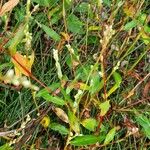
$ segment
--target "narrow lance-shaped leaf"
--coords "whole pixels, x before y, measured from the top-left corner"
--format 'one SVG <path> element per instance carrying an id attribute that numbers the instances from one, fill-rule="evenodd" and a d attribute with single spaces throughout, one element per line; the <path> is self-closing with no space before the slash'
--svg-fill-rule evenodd
<path id="1" fill-rule="evenodd" d="M 148 45 L 150 42 L 150 36 L 143 31 L 141 33 L 141 38 L 146 45 Z M 150 31 L 149 32 L 150 34 Z"/>
<path id="2" fill-rule="evenodd" d="M 90 86 L 90 90 L 91 94 L 93 94 L 99 92 L 101 80 L 100 82 L 100 74 L 99 76 L 98 72 L 97 72 L 93 74 L 91 80 Z"/>
<path id="3" fill-rule="evenodd" d="M 8 145 L 10 144 L 7 144 L 0 146 L 0 150 L 12 150 L 14 149 L 10 146 Z"/>
<path id="4" fill-rule="evenodd" d="M 54 40 L 56 41 L 60 41 L 61 38 L 59 34 L 54 31 L 54 30 L 43 24 L 40 25 L 43 30 L 44 30 L 46 34 Z"/>
<path id="5" fill-rule="evenodd" d="M 9 52 L 12 56 L 13 55 L 16 53 L 16 49 L 17 45 L 21 42 L 24 36 L 24 33 L 25 25 L 21 25 L 15 34 L 14 38 L 12 39 L 8 42 L 9 45 L 8 50 L 9 48 Z"/>
<path id="6" fill-rule="evenodd" d="M 36 97 L 41 97 L 45 99 L 46 101 L 51 102 L 55 104 L 60 105 L 62 106 L 66 104 L 66 102 L 61 98 L 56 96 L 52 96 L 49 94 L 39 94 L 41 95 Z"/>
<path id="7" fill-rule="evenodd" d="M 81 12 L 83 13 L 88 12 L 89 7 L 89 3 L 83 2 L 75 8 L 75 11 L 82 13 Z"/>
<path id="8" fill-rule="evenodd" d="M 96 129 L 97 123 L 95 119 L 93 118 L 86 118 L 88 119 L 84 119 L 81 124 L 87 129 L 91 131 L 94 131 Z"/>
<path id="9" fill-rule="evenodd" d="M 69 120 L 70 126 L 71 128 L 74 132 L 79 134 L 80 132 L 80 127 L 79 120 L 71 110 L 69 110 L 68 113 Z"/>
<path id="10" fill-rule="evenodd" d="M 136 20 L 133 20 L 131 21 L 126 24 L 125 23 L 124 30 L 126 30 L 127 31 L 137 26 L 137 24 L 138 24 Z"/>
<path id="11" fill-rule="evenodd" d="M 101 135 L 102 136 L 90 135 L 84 135 L 82 136 L 78 136 L 74 138 L 70 141 L 70 144 L 76 146 L 83 146 L 96 144 L 98 142 L 102 142 L 104 140 L 105 136 Z"/>
<path id="12" fill-rule="evenodd" d="M 113 77 L 115 81 L 115 82 L 114 86 L 108 91 L 107 96 L 108 97 L 113 93 L 119 88 L 122 81 L 122 78 L 120 74 L 116 72 L 113 73 Z"/>
<path id="13" fill-rule="evenodd" d="M 150 118 L 149 120 L 146 116 L 139 114 L 136 116 L 136 120 L 139 125 L 140 123 L 140 127 L 141 125 L 144 131 L 144 133 L 150 140 Z"/>
<path id="14" fill-rule="evenodd" d="M 56 123 L 51 123 L 49 127 L 51 129 L 58 132 L 63 135 L 65 135 L 69 134 L 69 130 L 64 126 L 60 124 Z"/>
<path id="15" fill-rule="evenodd" d="M 114 138 L 116 131 L 116 127 L 115 127 L 111 129 L 106 136 L 104 143 L 105 144 L 109 144 Z"/>
<path id="16" fill-rule="evenodd" d="M 110 101 L 108 101 L 110 100 L 106 101 L 100 104 L 99 106 L 101 111 L 100 115 L 103 116 L 107 113 L 110 107 Z"/>
<path id="17" fill-rule="evenodd" d="M 45 89 L 40 90 L 36 95 L 36 97 L 42 97 L 44 95 L 50 94 L 48 93 L 50 92 L 46 90 L 48 89 L 43 88 Z M 60 83 L 54 83 L 49 86 L 48 85 L 49 90 L 50 88 L 52 92 L 59 88 L 61 85 Z"/>
<path id="18" fill-rule="evenodd" d="M 83 30 L 83 24 L 79 19 L 78 17 L 73 14 L 69 15 L 69 17 L 67 18 L 67 22 L 68 30 L 76 34 L 80 34 L 84 33 Z"/>

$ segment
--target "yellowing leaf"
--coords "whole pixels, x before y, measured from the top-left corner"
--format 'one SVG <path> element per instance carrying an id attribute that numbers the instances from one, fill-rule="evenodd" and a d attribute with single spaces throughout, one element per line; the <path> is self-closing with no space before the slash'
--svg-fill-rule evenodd
<path id="1" fill-rule="evenodd" d="M 80 89 L 83 90 L 89 90 L 90 87 L 86 84 L 81 82 L 78 84 L 80 85 Z"/>
<path id="2" fill-rule="evenodd" d="M 115 81 L 115 83 L 108 92 L 107 94 L 107 98 L 119 88 L 122 81 L 122 77 L 121 76 L 118 72 L 114 72 L 113 75 L 113 77 Z"/>
<path id="3" fill-rule="evenodd" d="M 109 144 L 114 138 L 116 131 L 117 128 L 115 127 L 111 129 L 106 136 L 104 143 L 105 144 Z"/>
<path id="4" fill-rule="evenodd" d="M 4 4 L 0 10 L 0 16 L 2 16 L 7 12 L 13 9 L 19 2 L 19 0 L 10 0 Z"/>
<path id="5" fill-rule="evenodd" d="M 63 121 L 67 123 L 69 123 L 69 120 L 67 114 L 60 108 L 55 108 L 53 109 L 57 116 Z"/>
<path id="6" fill-rule="evenodd" d="M 34 52 L 29 56 L 28 57 L 26 56 L 21 55 L 20 53 L 16 52 L 16 54 L 12 56 L 12 61 L 14 65 L 15 69 L 16 76 L 21 76 L 21 74 L 23 74 L 27 76 L 30 76 L 29 72 L 30 74 L 31 72 L 31 68 L 34 61 Z"/>
<path id="7" fill-rule="evenodd" d="M 48 127 L 50 123 L 50 119 L 49 116 L 45 116 L 41 121 L 42 122 L 40 122 L 43 127 L 46 128 Z"/>
<path id="8" fill-rule="evenodd" d="M 64 37 L 65 41 L 70 41 L 71 35 L 67 34 L 69 33 L 61 32 L 60 34 Z"/>
<path id="9" fill-rule="evenodd" d="M 147 46 L 150 42 L 150 36 L 149 36 L 145 33 L 143 32 L 141 35 L 143 41 Z"/>
<path id="10" fill-rule="evenodd" d="M 97 31 L 101 30 L 101 27 L 99 26 L 89 26 L 88 30 L 93 31 Z"/>
<path id="11" fill-rule="evenodd" d="M 86 118 L 88 119 L 84 119 L 81 123 L 85 128 L 91 131 L 94 131 L 96 129 L 97 123 L 95 119 L 93 118 Z"/>
<path id="12" fill-rule="evenodd" d="M 68 113 L 70 126 L 72 130 L 76 133 L 80 134 L 80 125 L 79 120 L 72 111 L 69 110 Z"/>
<path id="13" fill-rule="evenodd" d="M 123 8 L 124 12 L 127 16 L 132 18 L 133 17 L 134 17 L 137 11 L 136 8 L 135 4 L 131 3 L 128 1 L 126 1 Z"/>
<path id="14" fill-rule="evenodd" d="M 101 103 L 99 107 L 100 107 L 101 111 L 100 115 L 103 116 L 107 113 L 110 107 L 110 101 L 106 101 L 102 103 Z"/>

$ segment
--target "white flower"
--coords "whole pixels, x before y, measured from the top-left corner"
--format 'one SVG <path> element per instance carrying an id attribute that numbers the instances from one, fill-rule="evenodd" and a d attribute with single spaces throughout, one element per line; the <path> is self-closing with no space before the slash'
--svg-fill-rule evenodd
<path id="1" fill-rule="evenodd" d="M 102 5 L 103 1 L 103 0 L 99 0 L 99 1 Z"/>
<path id="2" fill-rule="evenodd" d="M 121 62 L 121 67 L 123 67 L 128 64 L 128 61 L 125 60 Z"/>
<path id="3" fill-rule="evenodd" d="M 60 80 L 61 79 L 63 75 L 62 74 L 60 63 L 59 63 L 58 50 L 53 49 L 53 56 L 55 60 L 55 64 L 57 69 L 57 73 Z"/>
<path id="4" fill-rule="evenodd" d="M 23 82 L 22 80 L 22 85 L 26 88 L 30 88 L 31 86 L 31 82 L 28 80 L 24 80 Z"/>
<path id="5" fill-rule="evenodd" d="M 26 122 L 24 122 L 21 124 L 21 128 L 24 129 L 26 124 Z"/>
<path id="6" fill-rule="evenodd" d="M 30 115 L 27 115 L 26 122 L 29 122 L 31 119 Z"/>
<path id="7" fill-rule="evenodd" d="M 114 67 L 114 71 L 116 71 L 119 67 L 120 65 L 120 61 L 118 61 L 116 66 Z"/>
<path id="8" fill-rule="evenodd" d="M 73 103 L 73 107 L 76 108 L 77 108 L 78 105 L 76 101 Z"/>
<path id="9" fill-rule="evenodd" d="M 101 71 L 97 72 L 99 73 L 100 77 L 103 77 L 103 73 Z"/>
<path id="10" fill-rule="evenodd" d="M 13 78 L 14 74 L 14 70 L 13 69 L 9 69 L 11 70 L 8 70 L 5 76 L 7 76 L 5 77 L 10 79 Z"/>
<path id="11" fill-rule="evenodd" d="M 35 91 L 39 91 L 39 87 L 34 85 L 31 85 L 31 89 L 33 89 Z"/>
<path id="12" fill-rule="evenodd" d="M 93 59 L 96 60 L 97 60 L 98 56 L 98 53 L 94 53 L 96 54 L 93 54 Z"/>
<path id="13" fill-rule="evenodd" d="M 17 76 L 14 76 L 13 80 L 12 78 L 12 84 L 16 86 L 19 86 L 20 84 L 19 78 Z"/>
<path id="14" fill-rule="evenodd" d="M 74 49 L 72 48 L 70 44 L 67 44 L 66 46 L 71 54 L 74 54 Z"/>
<path id="15" fill-rule="evenodd" d="M 82 90 L 78 90 L 77 94 L 74 96 L 75 100 L 79 99 L 80 97 L 83 93 L 83 91 Z"/>

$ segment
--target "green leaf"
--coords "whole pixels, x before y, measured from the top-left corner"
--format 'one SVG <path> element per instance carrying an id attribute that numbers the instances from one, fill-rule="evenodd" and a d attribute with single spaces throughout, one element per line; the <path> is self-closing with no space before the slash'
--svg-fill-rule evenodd
<path id="1" fill-rule="evenodd" d="M 150 26 L 146 25 L 144 26 L 144 30 L 146 33 L 150 33 Z"/>
<path id="2" fill-rule="evenodd" d="M 8 42 L 9 47 L 8 48 L 11 55 L 15 54 L 16 52 L 17 45 L 21 42 L 24 36 L 24 30 L 26 25 L 21 25 L 18 29 L 16 33 L 15 34 L 14 38 L 12 39 Z"/>
<path id="3" fill-rule="evenodd" d="M 111 5 L 111 0 L 103 0 L 103 3 L 108 6 L 110 7 Z"/>
<path id="4" fill-rule="evenodd" d="M 111 129 L 106 136 L 104 143 L 105 144 L 109 144 L 114 138 L 116 131 L 116 127 L 115 127 Z"/>
<path id="5" fill-rule="evenodd" d="M 110 107 L 110 101 L 106 101 L 102 103 L 99 105 L 99 106 L 101 110 L 101 111 L 100 115 L 103 116 L 107 113 Z"/>
<path id="6" fill-rule="evenodd" d="M 13 66 L 12 63 L 3 63 L 5 64 L 1 64 L 0 67 L 0 72 L 4 69 L 8 67 L 12 67 Z"/>
<path id="7" fill-rule="evenodd" d="M 137 123 L 141 125 L 144 131 L 144 133 L 150 140 L 150 118 L 149 120 L 146 116 L 139 114 L 136 116 L 136 119 Z"/>
<path id="8" fill-rule="evenodd" d="M 65 9 L 68 9 L 66 10 L 70 9 L 73 3 L 73 0 L 65 0 L 64 3 L 65 1 L 64 5 L 65 3 Z"/>
<path id="9" fill-rule="evenodd" d="M 73 14 L 69 15 L 69 17 L 67 18 L 67 22 L 68 30 L 76 34 L 82 34 L 83 32 L 83 24 L 79 19 L 78 17 Z"/>
<path id="10" fill-rule="evenodd" d="M 54 8 L 48 12 L 48 17 L 51 18 L 51 17 L 56 15 L 57 11 L 58 13 L 60 9 L 60 6 L 58 6 Z M 58 15 L 58 14 L 57 13 L 57 15 Z"/>
<path id="11" fill-rule="evenodd" d="M 55 97 L 49 94 L 49 92 L 45 89 L 43 89 L 39 91 L 36 95 L 36 97 L 41 97 L 45 99 L 45 100 L 53 103 L 59 105 L 65 105 L 66 102 L 61 98 L 56 96 Z M 48 87 L 53 91 L 57 89 L 59 86 L 60 88 L 60 83 L 54 83 L 50 86 Z"/>
<path id="12" fill-rule="evenodd" d="M 74 132 L 79 134 L 80 132 L 80 127 L 79 120 L 71 110 L 69 110 L 68 113 L 69 120 L 70 126 L 71 128 Z"/>
<path id="13" fill-rule="evenodd" d="M 135 20 L 133 20 L 129 22 L 124 26 L 124 30 L 126 31 L 130 31 L 129 30 L 137 26 L 137 21 Z"/>
<path id="14" fill-rule="evenodd" d="M 61 39 L 60 35 L 55 32 L 54 30 L 43 24 L 41 24 L 41 28 L 45 31 L 46 34 L 54 40 L 56 41 L 60 41 Z"/>
<path id="15" fill-rule="evenodd" d="M 23 22 L 25 17 L 26 13 L 25 7 L 19 7 L 21 8 L 16 7 L 14 12 L 14 16 L 18 23 L 19 23 Z"/>
<path id="16" fill-rule="evenodd" d="M 113 75 L 115 81 L 118 86 L 120 86 L 121 82 L 122 82 L 122 78 L 120 74 L 116 72 L 114 72 Z"/>
<path id="17" fill-rule="evenodd" d="M 150 42 L 150 37 L 148 36 L 149 35 L 144 32 L 142 32 L 141 37 L 141 38 L 146 45 L 148 45 Z"/>
<path id="18" fill-rule="evenodd" d="M 145 25 L 143 24 L 146 22 L 147 14 L 142 13 L 142 15 L 141 13 L 138 17 L 139 24 Z"/>
<path id="19" fill-rule="evenodd" d="M 98 45 L 99 43 L 99 38 L 96 36 L 90 36 L 89 34 L 87 43 L 90 45 L 91 44 Z"/>
<path id="20" fill-rule="evenodd" d="M 14 149 L 10 146 L 8 145 L 10 144 L 5 144 L 1 146 L 0 145 L 0 150 L 12 150 Z"/>
<path id="21" fill-rule="evenodd" d="M 58 5 L 56 6 L 52 9 L 50 9 L 50 11 L 48 13 L 47 17 L 51 19 L 50 20 L 51 25 L 57 24 L 59 20 L 63 17 L 62 10 L 62 8 Z"/>
<path id="22" fill-rule="evenodd" d="M 81 4 L 76 7 L 75 11 L 85 13 L 83 12 L 88 12 L 89 7 L 89 3 L 83 2 Z"/>
<path id="23" fill-rule="evenodd" d="M 83 65 L 77 68 L 75 74 L 76 77 L 78 77 L 78 80 L 83 80 L 81 81 L 86 82 L 87 79 L 89 75 L 91 69 L 89 64 L 84 64 L 86 65 Z"/>
<path id="24" fill-rule="evenodd" d="M 103 136 L 89 135 L 84 135 L 82 136 L 77 136 L 70 141 L 70 144 L 76 146 L 83 146 L 95 144 L 98 142 L 102 142 L 103 141 L 105 137 Z"/>
<path id="25" fill-rule="evenodd" d="M 91 94 L 95 94 L 95 93 L 99 92 L 100 84 L 101 80 L 100 82 L 100 76 L 98 72 L 97 72 L 93 74 L 91 79 L 90 90 Z"/>
<path id="26" fill-rule="evenodd" d="M 57 123 L 51 123 L 49 127 L 51 128 L 49 129 L 51 129 L 58 132 L 63 135 L 65 135 L 69 134 L 69 130 L 64 126 Z"/>
<path id="27" fill-rule="evenodd" d="M 49 94 L 49 91 L 48 90 L 44 88 L 45 89 L 40 90 L 36 95 L 36 97 L 40 97 L 44 95 Z M 54 83 L 51 85 L 47 87 L 52 91 L 52 92 L 56 90 L 56 89 L 60 87 L 60 83 Z"/>
<path id="28" fill-rule="evenodd" d="M 66 103 L 62 98 L 55 96 L 56 97 L 49 95 L 51 94 L 43 94 L 45 95 L 40 96 L 46 100 L 46 101 L 51 102 L 58 105 L 62 105 L 62 106 L 66 104 Z"/>
<path id="29" fill-rule="evenodd" d="M 97 123 L 95 119 L 93 118 L 86 118 L 88 119 L 84 119 L 81 124 L 87 129 L 91 131 L 95 131 L 95 129 L 97 125 Z"/>
<path id="30" fill-rule="evenodd" d="M 58 2 L 58 0 L 31 0 L 34 2 L 40 5 L 41 6 L 48 7 L 53 5 L 55 5 L 53 4 Z"/>
<path id="31" fill-rule="evenodd" d="M 108 97 L 113 93 L 119 88 L 122 81 L 122 78 L 120 74 L 116 72 L 113 73 L 113 77 L 115 81 L 114 87 L 113 85 L 109 91 L 108 90 L 107 97 Z"/>
<path id="32" fill-rule="evenodd" d="M 71 70 L 72 68 L 72 63 L 73 65 L 72 60 L 70 53 L 69 55 L 68 53 L 65 59 L 66 63 Z"/>

